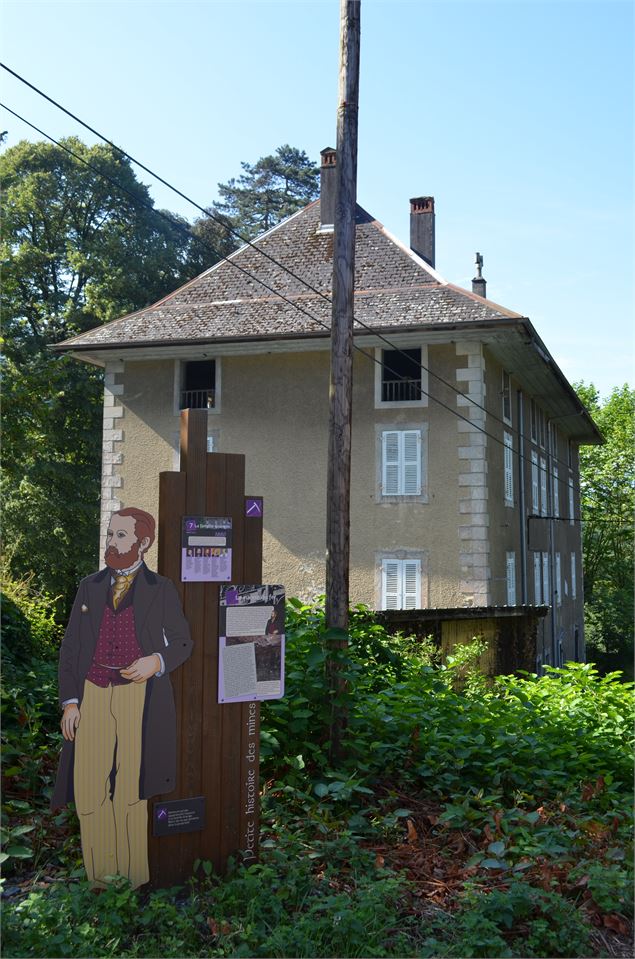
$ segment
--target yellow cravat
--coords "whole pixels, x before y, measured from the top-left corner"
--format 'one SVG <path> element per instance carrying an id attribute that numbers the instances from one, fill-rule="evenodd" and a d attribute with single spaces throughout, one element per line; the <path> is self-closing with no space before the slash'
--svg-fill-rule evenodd
<path id="1" fill-rule="evenodd" d="M 115 582 L 113 586 L 113 606 L 115 610 L 119 607 L 118 606 L 129 590 L 137 572 L 125 575 L 123 574 L 115 574 Z"/>

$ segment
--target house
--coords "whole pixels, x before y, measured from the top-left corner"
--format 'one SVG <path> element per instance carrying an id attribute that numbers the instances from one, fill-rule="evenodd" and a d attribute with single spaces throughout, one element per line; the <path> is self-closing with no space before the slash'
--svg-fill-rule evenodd
<path id="1" fill-rule="evenodd" d="M 434 199 L 421 196 L 410 201 L 410 244 L 406 247 L 360 206 L 357 211 L 351 527 L 351 600 L 386 610 L 493 610 L 495 616 L 541 611 L 535 633 L 536 664 L 584 658 L 578 447 L 603 439 L 528 318 L 488 301 L 479 264 L 471 292 L 449 283 L 436 271 Z M 289 595 L 312 597 L 324 590 L 326 475 L 335 168 L 335 150 L 322 151 L 321 198 L 155 304 L 66 341 L 58 349 L 104 368 L 102 524 L 113 510 L 129 503 L 157 510 L 159 472 L 178 468 L 179 409 L 194 407 L 208 410 L 208 449 L 247 455 L 247 491 L 265 495 L 264 580 L 285 583 Z"/>

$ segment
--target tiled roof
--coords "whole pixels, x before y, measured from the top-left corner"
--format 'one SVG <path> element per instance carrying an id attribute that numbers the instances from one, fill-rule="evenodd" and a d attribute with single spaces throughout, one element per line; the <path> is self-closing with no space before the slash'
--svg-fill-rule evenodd
<path id="1" fill-rule="evenodd" d="M 332 278 L 333 232 L 320 232 L 319 199 L 255 241 L 256 248 L 245 246 L 204 273 L 155 304 L 66 341 L 57 348 L 64 350 L 111 348 L 115 346 L 182 341 L 271 337 L 326 333 L 331 321 L 330 297 Z M 355 316 L 357 321 L 380 330 L 421 326 L 496 321 L 520 316 L 446 282 L 422 260 L 388 234 L 382 225 L 358 206 L 356 236 Z M 270 255 L 277 264 L 258 253 L 259 249 Z M 298 280 L 285 271 L 285 267 L 298 276 Z"/>

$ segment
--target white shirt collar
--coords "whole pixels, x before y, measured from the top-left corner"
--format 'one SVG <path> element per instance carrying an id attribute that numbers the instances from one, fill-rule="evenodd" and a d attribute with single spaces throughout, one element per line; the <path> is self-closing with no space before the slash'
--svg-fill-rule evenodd
<path id="1" fill-rule="evenodd" d="M 120 575 L 129 575 L 137 571 L 143 563 L 143 559 L 140 559 L 132 566 L 126 569 L 118 570 L 113 570 L 113 573 Z"/>

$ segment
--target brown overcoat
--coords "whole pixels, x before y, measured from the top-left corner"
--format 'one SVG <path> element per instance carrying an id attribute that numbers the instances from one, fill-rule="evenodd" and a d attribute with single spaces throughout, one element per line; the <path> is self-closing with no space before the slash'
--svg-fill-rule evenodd
<path id="1" fill-rule="evenodd" d="M 188 624 L 183 614 L 179 596 L 172 581 L 151 571 L 143 563 L 135 579 L 132 601 L 137 640 L 145 655 L 160 653 L 165 663 L 165 674 L 147 680 L 143 722 L 143 746 L 140 776 L 140 799 L 147 799 L 154 795 L 172 792 L 176 783 L 176 719 L 172 685 L 168 674 L 183 663 L 190 655 L 192 646 Z M 81 704 L 86 676 L 90 668 L 98 638 L 101 621 L 108 599 L 112 570 L 105 568 L 81 581 L 61 647 L 59 662 L 59 705 L 73 698 L 78 699 L 81 719 Z M 74 743 L 64 740 L 51 805 L 54 809 L 73 800 Z"/>

